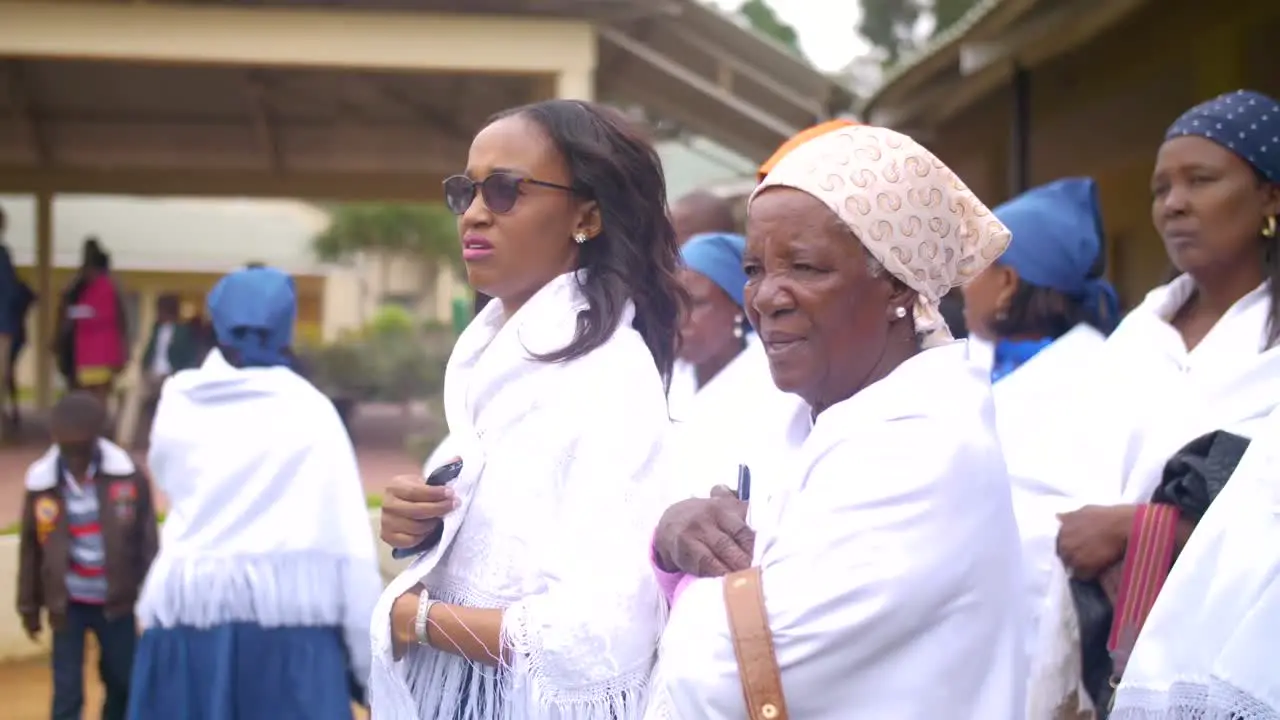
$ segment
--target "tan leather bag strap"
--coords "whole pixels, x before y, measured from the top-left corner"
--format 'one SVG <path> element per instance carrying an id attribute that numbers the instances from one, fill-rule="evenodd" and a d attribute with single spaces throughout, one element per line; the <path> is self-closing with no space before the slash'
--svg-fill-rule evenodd
<path id="1" fill-rule="evenodd" d="M 744 696 L 750 720 L 787 720 L 788 716 L 772 635 L 764 603 L 761 574 L 759 568 L 753 567 L 727 575 L 724 582 L 724 598 Z"/>

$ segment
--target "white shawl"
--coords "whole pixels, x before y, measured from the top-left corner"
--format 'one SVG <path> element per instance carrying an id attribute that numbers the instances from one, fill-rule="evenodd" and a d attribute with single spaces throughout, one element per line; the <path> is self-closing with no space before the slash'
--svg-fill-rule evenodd
<path id="1" fill-rule="evenodd" d="M 572 340 L 577 313 L 587 306 L 574 274 L 553 279 L 506 322 L 501 302 L 490 302 L 460 336 L 447 367 L 444 398 L 452 451 L 462 457 L 465 468 L 453 484 L 462 505 L 445 519 L 442 542 L 399 575 L 384 592 L 372 620 L 374 663 L 370 698 L 378 720 L 631 720 L 641 713 L 665 610 L 645 552 L 660 511 L 662 443 L 669 425 L 661 378 L 640 335 L 631 326 L 635 309 L 628 303 L 612 338 L 582 358 L 560 363 L 537 362 L 531 355 L 557 350 Z M 441 602 L 504 611 L 501 642 L 511 655 L 510 665 L 497 669 L 428 647 L 413 646 L 401 661 L 394 660 L 388 619 L 395 599 L 422 581 Z"/>
<path id="2" fill-rule="evenodd" d="M 1277 720 L 1280 712 L 1280 577 L 1280 496 L 1280 412 L 1275 412 L 1261 429 L 1227 485 L 1203 517 L 1179 557 L 1136 644 L 1116 699 L 1112 720 Z"/>
<path id="3" fill-rule="evenodd" d="M 683 418 L 675 420 L 671 440 L 672 478 L 675 482 L 673 501 L 690 497 L 706 497 L 715 485 L 735 486 L 739 463 L 751 468 L 753 483 L 773 475 L 798 444 L 789 439 L 783 424 L 803 402 L 777 389 L 773 382 L 763 345 L 753 334 L 742 352 L 700 389 L 692 399 Z M 804 436 L 809 432 L 806 422 Z"/>
<path id="4" fill-rule="evenodd" d="M 154 420 L 148 463 L 157 485 L 165 492 L 171 506 L 161 532 L 160 551 L 145 581 L 136 612 L 143 626 L 191 626 L 205 628 L 225 623 L 250 622 L 267 627 L 296 626 L 332 627 L 343 630 L 356 679 L 363 684 L 369 674 L 368 619 L 382 586 L 356 456 L 333 404 L 307 381 L 285 367 L 236 369 L 214 350 L 200 368 L 177 373 L 165 382 Z"/>
<path id="5" fill-rule="evenodd" d="M 1028 658 L 1035 658 L 1040 613 L 1053 566 L 1060 566 L 1055 547 L 1059 526 L 1056 514 L 1078 508 L 1082 503 L 1075 486 L 1075 474 L 1061 470 L 1072 465 L 1072 444 L 1066 441 L 1080 418 L 1070 410 L 1072 397 L 1080 391 L 1089 366 L 1099 355 L 1107 338 L 1091 326 L 1080 324 L 992 385 L 996 413 L 996 423 L 1010 479 L 1014 510 L 1022 543 L 1026 605 L 1029 610 L 1027 635 Z"/>
<path id="6" fill-rule="evenodd" d="M 762 568 L 765 601 L 791 717 L 807 720 L 847 720 L 851 718 L 1019 720 L 1025 684 L 1018 542 L 1004 465 L 995 431 L 987 372 L 968 360 L 963 342 L 923 351 L 879 382 L 819 415 L 784 484 L 769 496 L 752 496 L 751 521 L 756 533 L 754 563 Z M 693 580 L 678 599 L 664 634 L 651 718 L 694 720 L 739 720 L 747 716 L 723 600 L 722 578 Z"/>
<path id="7" fill-rule="evenodd" d="M 1146 502 L 1157 487 L 1168 459 L 1189 441 L 1209 432 L 1222 429 L 1251 438 L 1256 427 L 1280 402 L 1280 348 L 1265 349 L 1270 300 L 1265 283 L 1232 306 L 1193 351 L 1187 351 L 1180 335 L 1168 322 L 1193 294 L 1194 282 L 1186 275 L 1149 293 L 1143 303 L 1129 314 L 1109 339 L 1093 369 L 1083 380 L 1076 405 L 1062 411 L 1073 418 L 1078 429 L 1071 451 L 1076 462 L 1062 465 L 1079 506 L 1090 504 L 1108 505 Z M 1033 671 L 1028 720 L 1044 720 L 1075 695 L 1084 704 L 1080 680 L 1078 626 L 1065 569 L 1059 562 L 1051 562 Z"/>

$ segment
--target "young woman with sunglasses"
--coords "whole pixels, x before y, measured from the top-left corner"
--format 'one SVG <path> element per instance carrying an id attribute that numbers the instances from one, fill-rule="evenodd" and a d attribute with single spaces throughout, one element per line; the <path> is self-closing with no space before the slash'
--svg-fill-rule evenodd
<path id="1" fill-rule="evenodd" d="M 678 250 L 666 213 L 663 174 L 655 152 L 616 111 L 584 102 L 550 101 L 508 111 L 494 118 L 473 140 L 465 173 L 445 180 L 445 200 L 456 215 L 468 277 L 474 288 L 494 297 L 461 335 L 448 364 L 444 394 L 453 450 L 462 462 L 454 481 L 433 487 L 417 477 L 394 480 L 384 499 L 381 535 L 392 547 L 426 551 L 386 589 L 371 623 L 375 658 L 370 690 L 374 715 L 384 720 L 485 720 L 496 718 L 615 720 L 640 717 L 664 613 L 643 552 L 660 506 L 659 456 L 669 424 L 664 387 L 674 360 L 681 291 L 676 278 Z"/>

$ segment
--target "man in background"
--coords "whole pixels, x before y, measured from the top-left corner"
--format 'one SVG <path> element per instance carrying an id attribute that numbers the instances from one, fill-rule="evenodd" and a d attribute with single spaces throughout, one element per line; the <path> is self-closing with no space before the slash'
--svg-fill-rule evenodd
<path id="1" fill-rule="evenodd" d="M 164 381 L 176 372 L 197 366 L 201 359 L 198 340 L 190 324 L 180 321 L 181 302 L 179 296 L 167 294 L 157 298 L 156 319 L 143 355 L 142 365 L 145 388 L 144 402 L 140 419 L 142 432 L 134 437 L 147 437 Z"/>
<path id="2" fill-rule="evenodd" d="M 706 190 L 696 190 L 676 200 L 670 207 L 671 220 L 676 232 L 677 243 L 682 246 L 691 236 L 707 233 L 732 233 L 738 231 L 732 203 Z"/>

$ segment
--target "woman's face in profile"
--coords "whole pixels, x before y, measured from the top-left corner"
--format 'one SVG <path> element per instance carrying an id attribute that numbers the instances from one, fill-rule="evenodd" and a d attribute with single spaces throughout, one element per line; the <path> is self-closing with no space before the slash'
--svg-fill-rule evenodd
<path id="1" fill-rule="evenodd" d="M 745 288 L 745 310 L 765 346 L 775 384 L 783 391 L 798 394 L 818 411 L 857 392 L 884 355 L 893 285 L 888 279 L 872 277 L 863 246 L 826 206 L 812 196 L 793 188 L 769 188 L 754 199 L 749 210 L 744 268 L 749 279 Z"/>
<path id="2" fill-rule="evenodd" d="M 1154 225 L 1162 238 L 1171 261 L 1182 273 L 1238 267 L 1243 263 L 1258 264 L 1260 247 L 1259 236 L 1266 217 L 1280 211 L 1280 191 L 1275 186 L 1261 183 L 1253 170 L 1245 161 L 1217 143 L 1197 136 L 1183 136 L 1166 141 L 1159 150 L 1152 180 L 1152 216 Z"/>
<path id="3" fill-rule="evenodd" d="M 739 311 L 733 300 L 714 282 L 701 273 L 686 268 L 679 272 L 680 282 L 689 294 L 690 302 L 681 320 L 680 333 L 680 358 L 697 366 L 725 354 L 741 342 L 733 333 Z"/>

